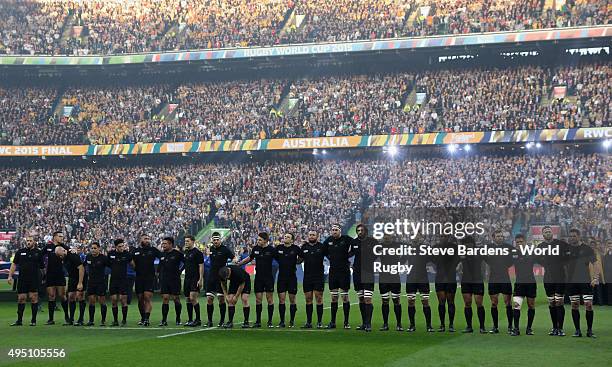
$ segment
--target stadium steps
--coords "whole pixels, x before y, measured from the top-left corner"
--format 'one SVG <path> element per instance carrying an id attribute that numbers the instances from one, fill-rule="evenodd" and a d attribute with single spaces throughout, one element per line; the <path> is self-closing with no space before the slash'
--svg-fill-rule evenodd
<path id="1" fill-rule="evenodd" d="M 279 35 L 282 39 L 282 36 L 286 34 L 295 30 L 296 28 L 296 19 L 295 6 L 293 7 L 288 9 L 281 23 L 278 28 L 280 29 L 279 34 Z"/>
<path id="2" fill-rule="evenodd" d="M 159 120 L 164 121 L 175 119 L 177 112 L 176 104 L 174 108 L 172 108 L 171 103 L 164 103 L 157 113 L 153 111 L 153 115 L 157 115 L 159 119 Z"/>
<path id="3" fill-rule="evenodd" d="M 201 242 L 202 242 L 202 239 L 207 235 L 205 234 L 211 233 L 211 230 L 214 226 L 214 221 L 210 220 L 212 221 L 209 222 L 195 235 L 196 241 Z"/>
<path id="4" fill-rule="evenodd" d="M 514 239 L 514 236 L 520 233 L 522 233 L 523 222 L 523 218 L 520 216 L 517 217 L 519 218 L 515 221 L 514 221 L 512 229 L 512 236 Z"/>
<path id="5" fill-rule="evenodd" d="M 25 176 L 26 175 L 18 175 L 19 178 L 15 186 L 15 189 L 9 191 L 6 196 L 2 197 L 0 197 L 0 209 L 4 209 L 7 206 L 11 199 L 15 197 L 16 192 L 18 191 L 17 188 L 22 187 L 23 187 L 24 183 L 23 183 Z M 0 229 L 7 230 L 13 230 L 16 228 L 2 228 Z"/>
<path id="6" fill-rule="evenodd" d="M 208 225 L 201 230 L 195 237 L 197 242 L 202 243 L 210 243 L 210 239 L 213 232 L 219 232 L 221 235 L 221 241 L 224 241 L 228 237 L 231 232 L 230 228 L 216 228 L 213 220 Z"/>
<path id="7" fill-rule="evenodd" d="M 403 102 L 402 105 L 402 109 L 406 110 L 406 106 L 410 106 L 411 109 L 416 103 L 416 85 L 413 85 L 405 94 L 402 98 Z"/>
<path id="8" fill-rule="evenodd" d="M 296 115 L 297 112 L 298 100 L 297 98 L 288 97 L 283 99 L 279 106 L 276 110 L 278 116 L 287 116 L 287 117 Z"/>
<path id="9" fill-rule="evenodd" d="M 180 28 L 179 24 L 174 24 L 166 30 L 161 38 L 162 42 L 162 43 L 166 44 L 165 43 L 164 41 L 168 38 L 172 38 L 174 36 L 176 37 L 177 41 L 181 41 L 180 40 L 184 34 L 186 27 L 183 27 L 183 29 Z"/>
<path id="10" fill-rule="evenodd" d="M 409 3 L 411 4 L 406 5 L 405 12 L 402 22 L 404 29 L 406 26 L 407 28 L 410 23 L 408 23 L 412 14 L 419 8 L 413 3 Z"/>
<path id="11" fill-rule="evenodd" d="M 61 87 L 58 91 L 57 95 L 54 101 L 53 102 L 52 107 L 49 113 L 49 117 L 53 115 L 57 115 L 62 116 L 63 114 L 63 109 L 64 105 L 62 102 L 65 92 L 66 87 Z"/>
<path id="12" fill-rule="evenodd" d="M 73 37 L 72 36 L 73 27 L 75 20 L 74 14 L 69 14 L 65 19 L 62 28 L 62 35 L 60 39 L 60 43 L 62 47 L 66 47 L 68 44 L 68 40 Z"/>
<path id="13" fill-rule="evenodd" d="M 543 92 L 540 101 L 540 105 L 543 106 L 549 106 L 551 102 L 552 88 L 551 86 L 547 85 L 543 88 Z"/>
<path id="14" fill-rule="evenodd" d="M 418 6 L 416 6 L 408 16 L 406 23 L 405 23 L 407 26 L 413 24 L 413 23 L 420 13 L 420 7 Z"/>
<path id="15" fill-rule="evenodd" d="M 545 0 L 544 3 L 543 10 L 545 11 L 549 9 L 554 9 L 555 7 L 555 0 Z"/>
<path id="16" fill-rule="evenodd" d="M 281 96 L 280 101 L 277 106 L 273 106 L 270 113 L 275 113 L 279 116 L 292 116 L 296 114 L 297 110 L 298 103 L 298 99 L 296 98 L 290 93 L 293 82 L 291 81 L 282 88 Z"/>

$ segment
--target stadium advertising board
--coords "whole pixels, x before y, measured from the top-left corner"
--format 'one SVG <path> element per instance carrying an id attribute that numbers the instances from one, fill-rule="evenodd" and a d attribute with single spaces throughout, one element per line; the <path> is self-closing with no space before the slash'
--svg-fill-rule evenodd
<path id="1" fill-rule="evenodd" d="M 398 38 L 373 41 L 342 42 L 275 46 L 271 47 L 254 47 L 198 50 L 178 52 L 132 54 L 108 56 L 24 56 L 18 55 L 0 56 L 0 65 L 106 65 L 181 62 L 234 59 L 246 59 L 264 57 L 280 57 L 287 56 L 344 53 L 412 49 L 424 49 L 428 48 L 496 44 L 505 44 L 542 41 L 566 40 L 586 38 L 607 37 L 612 35 L 612 26 L 607 25 L 582 27 L 562 29 L 532 30 L 505 32 L 497 32 L 473 34 L 424 37 Z"/>
<path id="2" fill-rule="evenodd" d="M 473 144 L 576 141 L 596 139 L 612 139 L 612 127 L 596 128 L 560 129 L 504 131 L 480 132 L 406 134 L 359 136 L 271 139 L 180 142 L 101 145 L 32 146 L 0 146 L 0 157 L 35 156 L 78 156 L 123 155 L 154 154 L 165 153 L 195 153 L 249 151 L 317 149 L 356 148 L 372 147 L 459 144 Z"/>

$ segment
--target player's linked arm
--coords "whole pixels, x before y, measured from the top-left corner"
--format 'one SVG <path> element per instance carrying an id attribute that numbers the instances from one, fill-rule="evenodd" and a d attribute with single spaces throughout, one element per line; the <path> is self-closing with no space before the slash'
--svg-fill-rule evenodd
<path id="1" fill-rule="evenodd" d="M 201 263 L 199 265 L 199 279 L 197 284 L 198 288 L 201 288 L 203 286 L 204 280 L 203 282 L 204 276 L 204 265 L 205 264 Z"/>
<path id="2" fill-rule="evenodd" d="M 85 270 L 83 264 L 82 264 L 78 266 L 79 274 L 79 280 L 77 285 L 77 289 L 78 291 L 82 291 L 83 289 L 83 282 Z"/>
<path id="3" fill-rule="evenodd" d="M 227 287 L 226 286 L 225 281 L 221 280 L 220 279 L 220 284 L 222 288 L 223 293 L 225 298 L 228 299 Z"/>
<path id="4" fill-rule="evenodd" d="M 7 280 L 9 285 L 12 285 L 13 281 L 13 275 L 16 269 L 16 264 L 12 262 L 9 271 L 8 278 Z"/>

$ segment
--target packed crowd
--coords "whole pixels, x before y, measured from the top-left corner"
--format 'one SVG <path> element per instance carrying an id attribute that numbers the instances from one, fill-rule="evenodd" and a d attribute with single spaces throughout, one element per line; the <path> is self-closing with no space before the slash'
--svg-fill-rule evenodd
<path id="1" fill-rule="evenodd" d="M 416 207 L 516 207 L 520 208 L 562 206 L 574 208 L 585 207 L 611 208 L 610 193 L 612 189 L 609 176 L 612 159 L 609 155 L 595 155 L 577 154 L 569 156 L 540 155 L 502 156 L 498 157 L 486 156 L 468 156 L 452 159 L 439 158 L 426 160 L 405 160 L 394 164 L 390 169 L 390 176 L 384 188 L 377 197 L 373 207 L 387 208 Z"/>
<path id="2" fill-rule="evenodd" d="M 239 167 L 242 172 L 239 184 L 236 188 L 233 196 L 229 197 L 222 213 L 218 214 L 218 222 L 235 230 L 232 237 L 235 243 L 254 243 L 259 232 L 266 231 L 278 239 L 287 230 L 294 233 L 298 242 L 306 240 L 308 230 L 313 229 L 322 234 L 328 233 L 330 224 L 336 223 L 342 226 L 350 225 L 356 213 L 375 195 L 377 184 L 383 180 L 385 163 L 378 161 L 370 161 L 355 165 L 348 161 L 317 161 L 313 162 L 272 162 L 261 165 L 249 165 L 245 167 Z"/>
<path id="3" fill-rule="evenodd" d="M 487 0 L 480 2 L 459 1 L 451 0 L 444 0 L 440 1 L 423 1 L 424 6 L 420 6 L 421 11 L 408 26 L 410 34 L 414 36 L 427 36 L 441 34 L 457 34 L 546 28 L 556 26 L 545 21 L 542 17 L 543 0 Z"/>
<path id="4" fill-rule="evenodd" d="M 474 2 L 451 0 L 432 1 L 428 0 L 341 0 L 332 2 L 325 0 L 160 0 L 136 0 L 132 1 L 110 0 L 88 0 L 76 2 L 61 0 L 7 0 L 0 3 L 0 51 L 7 54 L 115 54 L 183 49 L 264 46 L 286 43 L 320 42 L 374 39 L 407 36 L 418 36 L 548 28 L 586 25 L 609 24 L 609 7 L 608 0 L 566 0 L 559 9 L 545 7 L 545 0 L 482 0 Z"/>
<path id="5" fill-rule="evenodd" d="M 443 70 L 418 78 L 417 91 L 426 93 L 427 101 L 419 116 L 415 114 L 416 118 L 425 119 L 424 123 L 428 126 L 439 124 L 447 131 L 475 131 L 528 129 L 566 127 L 576 127 L 575 114 L 570 124 L 563 124 L 563 119 L 557 123 L 550 115 L 550 106 L 541 103 L 543 95 L 549 92 L 545 83 L 550 79 L 542 67 L 522 67 L 513 69 L 493 70 L 481 69 L 459 72 L 452 70 Z"/>
<path id="6" fill-rule="evenodd" d="M 264 138 L 273 136 L 282 120 L 270 114 L 271 110 L 280 102 L 283 86 L 288 82 L 281 80 L 263 80 L 252 81 L 236 81 L 220 83 L 191 84 L 180 86 L 177 91 L 177 99 L 178 107 L 175 121 L 168 123 L 166 135 L 174 141 L 205 140 Z"/>
<path id="7" fill-rule="evenodd" d="M 9 87 L 4 88 L 0 87 L 0 144 L 17 145 L 58 144 L 80 144 L 85 143 L 84 136 L 87 130 L 85 126 L 65 120 L 63 121 L 55 117 L 51 110 L 59 92 L 52 88 Z"/>
<path id="8" fill-rule="evenodd" d="M 27 231 L 46 233 L 64 224 L 67 233 L 78 242 L 96 239 L 109 242 L 112 238 L 123 237 L 134 243 L 142 231 L 158 235 L 171 234 L 179 236 L 190 230 L 195 222 L 202 224 L 214 218 L 216 226 L 230 229 L 230 243 L 238 245 L 253 245 L 259 231 L 269 231 L 275 239 L 287 230 L 293 232 L 299 241 L 305 238 L 308 229 L 315 229 L 324 236 L 333 222 L 346 227 L 359 219 L 366 208 L 462 207 L 571 208 L 611 208 L 610 155 L 578 154 L 567 155 L 473 156 L 452 158 L 427 158 L 391 160 L 335 160 L 255 162 L 224 164 L 197 164 L 166 166 L 137 166 L 57 169 L 2 169 L 2 176 L 8 178 L 1 184 L 5 199 L 0 199 L 0 228 L 17 228 L 16 242 Z"/>
<path id="9" fill-rule="evenodd" d="M 603 126 L 609 124 L 609 113 L 611 100 L 610 100 L 612 84 L 610 82 L 612 75 L 612 71 L 609 64 L 601 65 L 586 65 L 580 68 L 574 68 L 568 67 L 559 69 L 552 78 L 552 85 L 566 85 L 568 90 L 568 94 L 576 96 L 580 102 L 580 109 L 575 103 L 570 106 L 570 115 L 574 116 L 578 113 L 588 120 L 591 126 Z"/>
<path id="10" fill-rule="evenodd" d="M 323 1 L 309 1 L 301 0 L 296 3 L 295 13 L 306 17 L 301 26 L 289 30 L 283 37 L 284 43 L 324 42 L 347 41 L 370 39 L 390 38 L 399 37 L 405 34 L 404 24 L 410 9 L 410 2 L 405 0 L 375 0 L 357 1 L 353 0 Z"/>
<path id="11" fill-rule="evenodd" d="M 387 131 L 391 133 L 398 133 L 401 126 L 406 126 L 409 115 L 402 110 L 403 99 L 409 88 L 414 82 L 415 76 L 410 74 L 386 74 L 388 75 L 331 77 L 298 80 L 291 87 L 290 98 L 298 98 L 298 107 L 299 121 L 302 121 L 300 135 L 307 136 L 366 135 L 378 132 Z"/>
<path id="12" fill-rule="evenodd" d="M 256 1 L 244 0 L 203 1 L 193 0 L 186 0 L 182 15 L 184 27 L 180 41 L 180 49 L 216 48 L 258 46 L 270 46 L 280 43 L 280 32 L 284 21 L 295 5 L 292 0 L 260 0 Z"/>
<path id="13" fill-rule="evenodd" d="M 109 0 L 89 0 L 78 3 L 73 10 L 74 15 L 73 24 L 84 27 L 86 31 L 77 37 L 70 37 L 67 46 L 69 53 L 113 54 L 159 51 L 168 49 L 172 51 L 176 46 L 176 39 L 169 34 L 171 27 L 177 24 L 181 5 L 175 0 L 141 0 L 137 1 Z"/>
<path id="14" fill-rule="evenodd" d="M 52 89 L 14 88 L 0 89 L 0 140 L 6 144 L 107 144 L 145 142 L 220 140 L 363 135 L 408 133 L 510 130 L 611 126 L 609 115 L 612 91 L 610 62 L 600 62 L 579 65 L 554 67 L 528 66 L 436 70 L 417 73 L 398 73 L 304 78 L 295 80 L 246 80 L 182 84 L 178 86 L 165 85 L 69 88 L 61 98 L 61 105 L 74 107 L 70 116 L 56 115 L 54 103 L 58 92 Z M 565 87 L 565 95 L 554 95 L 555 87 Z"/>
<path id="15" fill-rule="evenodd" d="M 233 164 L 229 165 L 211 164 L 168 166 L 14 170 L 4 169 L 1 174 L 11 178 L 0 192 L 6 192 L 6 199 L 0 198 L 0 228 L 18 228 L 17 242 L 29 230 L 45 235 L 49 228 L 65 225 L 66 232 L 77 242 L 98 239 L 108 242 L 111 238 L 123 237 L 134 243 L 141 232 L 179 236 L 189 231 L 195 222 L 206 223 L 215 214 L 217 223 L 232 229 L 231 238 L 237 242 L 254 244 L 258 231 L 265 230 L 277 235 L 290 227 L 301 238 L 305 238 L 307 228 L 315 227 L 323 232 L 331 221 L 347 225 L 356 210 L 360 209 L 365 197 L 373 196 L 375 183 L 380 180 L 379 171 L 366 165 L 356 170 L 348 161 L 330 162 L 296 163 Z M 334 185 L 326 186 L 330 180 L 334 180 Z"/>
<path id="16" fill-rule="evenodd" d="M 54 105 L 58 92 L 54 89 L 16 88 L 0 89 L 0 141 L 5 144 L 107 144 L 145 142 L 219 140 L 362 135 L 435 132 L 479 131 L 610 126 L 609 115 L 612 91 L 610 62 L 601 62 L 578 65 L 554 67 L 526 66 L 503 68 L 444 69 L 417 73 L 397 73 L 305 78 L 294 80 L 246 80 L 182 84 L 177 87 L 168 85 L 68 88 L 61 98 L 61 105 L 74 107 L 70 116 L 61 116 Z M 555 95 L 554 88 L 565 87 L 565 95 Z"/>
<path id="17" fill-rule="evenodd" d="M 68 3 L 64 1 L 8 0 L 0 2 L 0 52 L 7 54 L 61 54 L 60 46 L 66 17 L 68 13 Z"/>
<path id="18" fill-rule="evenodd" d="M 238 182 L 240 171 L 236 169 L 223 169 L 218 166 L 209 165 L 204 166 L 88 168 L 19 170 L 16 187 L 8 201 L 0 210 L 0 228 L 18 228 L 20 237 L 26 230 L 46 234 L 49 228 L 64 225 L 67 233 L 78 242 L 95 238 L 109 242 L 111 238 L 124 237 L 133 243 L 142 231 L 158 234 L 171 233 L 177 236 L 190 230 L 192 224 L 197 221 L 206 221 L 215 201 L 229 195 Z"/>
<path id="19" fill-rule="evenodd" d="M 126 87 L 91 88 L 72 88 L 67 90 L 62 99 L 62 104 L 74 107 L 71 116 L 75 123 L 85 127 L 88 141 L 93 144 L 115 144 L 134 140 L 139 137 L 140 127 L 147 124 L 154 119 L 154 115 L 167 103 L 173 98 L 171 88 L 167 85 L 158 85 L 154 86 Z M 142 136 L 144 141 L 154 140 L 153 137 Z"/>

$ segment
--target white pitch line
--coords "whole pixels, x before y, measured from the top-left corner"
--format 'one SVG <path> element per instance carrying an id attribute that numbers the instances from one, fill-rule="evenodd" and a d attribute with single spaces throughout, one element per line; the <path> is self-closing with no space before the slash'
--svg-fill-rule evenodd
<path id="1" fill-rule="evenodd" d="M 331 308 L 331 306 L 327 307 L 325 307 L 324 310 L 332 309 Z M 354 302 L 356 303 L 351 303 L 351 305 L 356 305 L 360 303 L 358 302 Z M 339 305 L 339 309 L 341 308 L 340 306 L 340 302 Z"/>
<path id="2" fill-rule="evenodd" d="M 326 329 L 315 329 L 317 328 L 309 329 L 304 329 L 298 328 L 294 329 L 288 328 L 290 329 L 276 328 L 276 327 L 271 330 L 276 330 L 272 332 L 319 332 L 317 333 L 326 332 L 332 332 L 332 330 Z M 268 331 L 271 329 L 262 328 L 260 329 L 249 329 L 253 331 L 253 332 L 258 331 Z"/>
<path id="3" fill-rule="evenodd" d="M 175 336 L 188 334 L 193 333 L 200 332 L 217 329 L 217 327 L 212 327 L 210 328 L 204 328 L 200 329 L 192 330 L 181 332 L 163 335 L 157 336 L 157 338 L 165 338 Z"/>
<path id="4" fill-rule="evenodd" d="M 85 329 L 90 330 L 139 330 L 154 331 L 175 330 L 184 330 L 187 328 L 171 327 L 166 327 L 162 328 L 158 327 L 85 327 Z"/>

